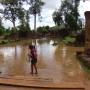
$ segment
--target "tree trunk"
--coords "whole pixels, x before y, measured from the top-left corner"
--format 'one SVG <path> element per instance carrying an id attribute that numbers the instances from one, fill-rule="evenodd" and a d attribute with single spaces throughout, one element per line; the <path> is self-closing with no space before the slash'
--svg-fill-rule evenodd
<path id="1" fill-rule="evenodd" d="M 34 29 L 36 32 L 36 14 L 34 14 Z M 36 39 L 34 44 L 35 44 L 36 47 Z M 36 33 L 35 36 L 36 38 Z"/>
<path id="2" fill-rule="evenodd" d="M 18 39 L 18 33 L 15 31 L 17 31 L 14 20 L 12 23 L 13 23 L 13 39 L 16 39 L 14 40 Z"/>
<path id="3" fill-rule="evenodd" d="M 34 29 L 36 32 L 36 14 L 34 14 Z"/>
<path id="4" fill-rule="evenodd" d="M 2 26 L 2 20 L 0 16 L 0 26 Z"/>
<path id="5" fill-rule="evenodd" d="M 16 28 L 14 20 L 12 23 L 13 23 L 14 31 L 16 31 Z"/>

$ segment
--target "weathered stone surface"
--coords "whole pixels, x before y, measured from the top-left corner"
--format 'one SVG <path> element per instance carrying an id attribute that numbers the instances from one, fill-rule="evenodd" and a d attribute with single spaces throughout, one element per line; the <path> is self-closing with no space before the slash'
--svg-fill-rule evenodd
<path id="1" fill-rule="evenodd" d="M 85 46 L 85 51 L 88 56 L 90 56 L 90 11 L 86 11 L 85 14 L 86 24 L 85 25 L 86 33 Z"/>

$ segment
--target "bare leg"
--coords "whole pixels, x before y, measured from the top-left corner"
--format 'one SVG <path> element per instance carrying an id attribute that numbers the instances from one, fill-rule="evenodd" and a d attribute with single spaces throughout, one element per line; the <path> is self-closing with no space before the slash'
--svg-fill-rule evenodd
<path id="1" fill-rule="evenodd" d="M 33 64 L 31 64 L 31 74 L 33 74 Z"/>
<path id="2" fill-rule="evenodd" d="M 37 69 L 36 64 L 34 64 L 35 74 L 39 73 L 37 71 Z"/>

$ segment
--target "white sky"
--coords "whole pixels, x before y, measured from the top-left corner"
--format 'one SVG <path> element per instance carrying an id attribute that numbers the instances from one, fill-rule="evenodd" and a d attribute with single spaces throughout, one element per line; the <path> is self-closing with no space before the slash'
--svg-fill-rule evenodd
<path id="1" fill-rule="evenodd" d="M 47 26 L 45 25 L 54 26 L 55 25 L 52 19 L 52 14 L 55 10 L 59 8 L 60 4 L 60 0 L 41 0 L 45 2 L 45 4 L 42 9 L 41 16 L 42 14 L 42 22 L 39 21 L 37 16 L 37 27 L 42 26 Z M 90 1 L 88 0 L 85 1 L 87 2 L 81 2 L 83 1 L 80 2 L 79 11 L 82 19 L 83 17 L 84 19 L 84 12 L 86 11 L 90 11 Z M 11 27 L 12 25 L 13 24 L 9 21 L 4 21 L 3 23 L 5 27 Z M 34 25 L 33 26 L 34 21 L 33 23 L 34 19 L 33 21 L 33 16 L 31 16 L 30 22 L 30 26 L 32 30 Z M 16 22 L 16 24 L 17 26 L 19 22 Z"/>

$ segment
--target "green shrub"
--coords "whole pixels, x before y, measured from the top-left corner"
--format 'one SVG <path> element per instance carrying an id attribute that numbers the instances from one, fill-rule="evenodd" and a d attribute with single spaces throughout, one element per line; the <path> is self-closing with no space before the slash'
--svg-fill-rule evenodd
<path id="1" fill-rule="evenodd" d="M 74 43 L 76 39 L 73 37 L 68 36 L 66 37 L 65 37 L 63 41 L 68 44 L 69 43 Z"/>
<path id="2" fill-rule="evenodd" d="M 9 40 L 2 40 L 1 39 L 0 44 L 5 44 L 9 43 Z"/>

